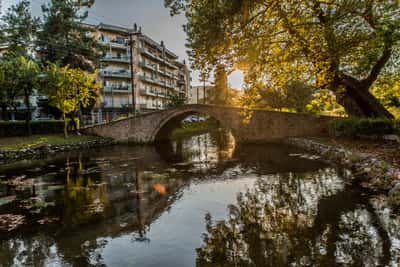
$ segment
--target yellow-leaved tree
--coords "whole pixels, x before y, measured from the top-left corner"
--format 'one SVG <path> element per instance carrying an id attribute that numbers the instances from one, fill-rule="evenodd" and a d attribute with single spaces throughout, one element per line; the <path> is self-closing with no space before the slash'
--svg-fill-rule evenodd
<path id="1" fill-rule="evenodd" d="M 51 64 L 46 71 L 46 75 L 45 90 L 48 96 L 49 96 L 50 104 L 57 108 L 62 112 L 64 123 L 64 134 L 66 138 L 68 137 L 67 124 L 68 126 L 67 116 L 72 114 L 72 119 L 75 119 L 74 114 L 76 114 L 80 107 L 86 107 L 93 103 L 99 96 L 100 86 L 96 79 L 96 73 L 89 73 L 79 69 L 73 69 L 68 66 L 64 67 L 60 67 L 55 64 Z"/>

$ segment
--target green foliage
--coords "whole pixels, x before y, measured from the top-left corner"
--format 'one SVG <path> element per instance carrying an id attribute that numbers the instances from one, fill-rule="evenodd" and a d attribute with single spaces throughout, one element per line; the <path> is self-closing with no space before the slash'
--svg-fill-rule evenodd
<path id="1" fill-rule="evenodd" d="M 36 36 L 39 25 L 39 21 L 37 18 L 33 18 L 29 10 L 30 2 L 26 0 L 22 0 L 8 9 L 6 14 L 2 18 L 0 26 L 0 30 L 4 35 L 2 41 L 8 44 L 8 53 L 19 55 L 28 56 L 28 49 L 33 45 L 33 41 Z"/>
<path id="2" fill-rule="evenodd" d="M 346 114 L 345 111 L 342 106 L 339 105 L 336 101 L 336 97 L 331 91 L 322 89 L 318 90 L 313 93 L 311 101 L 307 104 L 306 108 L 307 112 L 318 114 L 334 116 L 343 116 Z"/>
<path id="3" fill-rule="evenodd" d="M 14 80 L 10 78 L 13 77 L 15 68 L 15 62 L 8 60 L 2 59 L 4 60 L 0 60 L 0 105 L 5 109 L 10 108 L 15 109 L 17 105 L 17 97 L 21 96 L 21 92 L 20 88 L 16 87 Z"/>
<path id="4" fill-rule="evenodd" d="M 31 124 L 32 134 L 36 135 L 43 134 L 47 134 L 62 133 L 63 129 L 64 121 L 59 121 L 53 120 L 55 121 L 32 121 Z M 5 138 L 3 137 L 22 136 L 26 135 L 25 122 L 19 121 L 0 121 L 0 137 Z"/>
<path id="5" fill-rule="evenodd" d="M 41 7 L 44 15 L 42 24 L 42 28 L 38 35 L 36 44 L 42 59 L 44 63 L 49 62 L 58 64 L 61 66 L 70 66 L 74 68 L 79 68 L 91 71 L 98 65 L 101 54 L 101 48 L 91 34 L 92 29 L 83 23 L 88 16 L 88 12 L 82 12 L 82 7 L 85 1 L 71 0 L 53 0 L 48 4 Z M 90 5 L 95 1 L 89 1 Z"/>
<path id="6" fill-rule="evenodd" d="M 12 107 L 16 104 L 18 98 L 23 96 L 26 109 L 26 120 L 27 134 L 30 135 L 31 131 L 29 123 L 31 119 L 30 108 L 30 96 L 32 95 L 33 91 L 38 84 L 38 77 L 40 70 L 39 65 L 34 61 L 22 56 L 12 56 L 10 55 L 0 63 L 0 73 L 2 73 L 0 79 L 0 87 L 2 91 L 0 99 L 5 108 Z"/>
<path id="7" fill-rule="evenodd" d="M 298 112 L 306 112 L 307 104 L 309 104 L 313 97 L 314 89 L 310 86 L 303 82 L 299 81 L 288 81 L 283 88 L 268 87 L 260 91 L 260 96 L 261 96 L 259 104 L 260 107 L 267 107 L 268 109 L 281 110 L 288 110 Z"/>
<path id="8" fill-rule="evenodd" d="M 333 130 L 336 137 L 356 138 L 364 136 L 380 136 L 390 134 L 400 134 L 399 121 L 378 118 L 374 119 L 369 119 L 365 118 L 363 119 L 355 118 L 343 118 L 337 119 L 331 121 L 330 125 Z"/>
<path id="9" fill-rule="evenodd" d="M 213 119 L 207 119 L 209 120 L 190 122 L 191 123 L 186 122 L 182 123 L 181 127 L 176 129 L 172 132 L 172 138 L 179 138 L 184 136 L 196 134 L 206 132 L 212 129 L 217 129 L 221 126 L 220 125 L 218 121 Z"/>
<path id="10" fill-rule="evenodd" d="M 173 108 L 181 106 L 185 104 L 186 103 L 186 99 L 180 96 L 179 93 L 173 93 L 170 97 L 168 101 L 167 106 L 169 108 Z"/>
<path id="11" fill-rule="evenodd" d="M 80 136 L 72 136 L 66 140 L 61 133 L 63 130 L 63 121 L 57 121 L 51 126 L 47 123 L 43 127 L 46 129 L 53 131 L 54 128 L 54 133 L 49 133 L 50 131 L 46 131 L 34 126 L 34 130 L 39 130 L 37 135 L 33 135 L 29 137 L 24 136 L 18 137 L 11 137 L 7 136 L 0 139 L 0 150 L 4 151 L 7 150 L 15 150 L 27 148 L 32 148 L 44 145 L 57 145 L 72 144 L 82 142 L 92 141 L 98 139 L 98 137 L 84 135 Z M 35 121 L 33 125 L 37 125 Z"/>
<path id="12" fill-rule="evenodd" d="M 398 73 L 387 73 L 389 74 L 382 75 L 377 81 L 374 85 L 371 91 L 383 104 L 396 118 L 400 118 L 400 77 Z"/>

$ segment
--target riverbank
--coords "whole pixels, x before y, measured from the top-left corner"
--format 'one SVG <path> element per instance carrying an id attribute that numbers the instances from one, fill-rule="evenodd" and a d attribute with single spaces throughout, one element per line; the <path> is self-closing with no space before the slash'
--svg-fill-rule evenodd
<path id="1" fill-rule="evenodd" d="M 36 159 L 60 152 L 74 150 L 85 149 L 115 144 L 114 141 L 110 139 L 106 139 L 94 136 L 90 136 L 82 135 L 83 136 L 72 135 L 66 139 L 61 135 L 36 135 L 38 136 L 24 137 L 20 137 L 0 138 L 0 162 L 10 162 L 18 160 Z"/>
<path id="2" fill-rule="evenodd" d="M 400 144 L 391 142 L 378 142 L 380 143 L 362 141 L 333 139 L 325 138 L 291 138 L 286 142 L 311 152 L 318 154 L 322 160 L 342 166 L 351 170 L 354 176 L 360 183 L 362 187 L 376 190 L 384 190 L 388 192 L 389 202 L 395 206 L 400 206 Z"/>

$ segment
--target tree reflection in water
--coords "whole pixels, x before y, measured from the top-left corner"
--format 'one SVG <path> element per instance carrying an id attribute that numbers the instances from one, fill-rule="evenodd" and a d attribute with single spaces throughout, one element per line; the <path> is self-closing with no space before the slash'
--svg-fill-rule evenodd
<path id="1" fill-rule="evenodd" d="M 229 206 L 229 217 L 224 221 L 214 222 L 210 214 L 206 214 L 206 226 L 207 232 L 203 237 L 203 245 L 197 249 L 197 266 L 357 266 L 396 266 L 399 259 L 398 249 L 395 244 L 391 247 L 391 241 L 388 236 L 387 230 L 382 227 L 377 213 L 364 195 L 351 187 L 344 190 L 344 186 L 333 169 L 326 169 L 317 172 L 301 174 L 292 173 L 261 176 L 253 189 L 238 195 L 237 204 Z M 399 230 L 399 224 L 393 225 L 393 220 L 389 219 L 392 227 Z"/>

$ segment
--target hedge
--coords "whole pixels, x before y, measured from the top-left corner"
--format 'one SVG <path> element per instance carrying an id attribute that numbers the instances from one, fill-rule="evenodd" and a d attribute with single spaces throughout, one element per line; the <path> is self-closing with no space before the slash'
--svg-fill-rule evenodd
<path id="1" fill-rule="evenodd" d="M 54 134 L 63 133 L 64 122 L 59 120 L 50 120 L 48 121 L 31 121 L 31 127 L 33 135 L 46 134 Z M 26 136 L 26 130 L 25 121 L 0 121 L 0 137 Z"/>
<path id="2" fill-rule="evenodd" d="M 331 128 L 335 136 L 338 137 L 357 138 L 365 136 L 380 136 L 392 134 L 400 134 L 400 121 L 386 119 L 380 118 L 342 118 L 338 119 L 331 120 Z"/>

